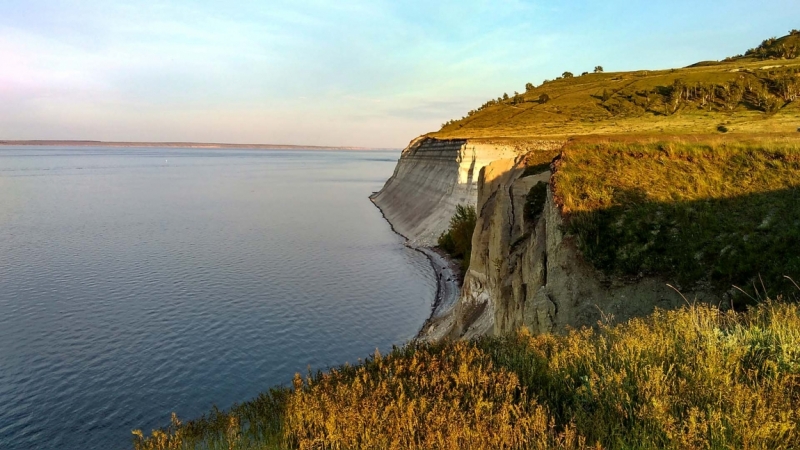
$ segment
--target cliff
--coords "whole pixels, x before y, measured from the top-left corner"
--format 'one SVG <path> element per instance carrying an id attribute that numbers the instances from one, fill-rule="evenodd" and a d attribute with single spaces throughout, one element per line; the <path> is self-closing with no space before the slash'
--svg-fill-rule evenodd
<path id="1" fill-rule="evenodd" d="M 463 140 L 439 140 L 420 137 L 410 143 L 402 153 L 393 175 L 381 190 L 372 197 L 373 202 L 379 207 L 396 232 L 405 237 L 412 246 L 430 247 L 435 245 L 440 234 L 446 230 L 458 204 L 475 205 L 478 197 L 477 183 L 479 171 L 488 164 L 499 159 L 518 157 L 521 152 L 518 148 L 508 145 L 494 145 Z"/>
<path id="2" fill-rule="evenodd" d="M 459 140 L 437 140 L 423 137 L 414 141 L 403 151 L 394 174 L 373 200 L 397 232 L 406 237 L 412 247 L 424 249 L 435 245 L 437 237 L 446 229 L 457 204 L 475 204 L 478 217 L 472 243 L 471 265 L 454 300 L 440 305 L 421 332 L 421 338 L 436 340 L 447 336 L 468 338 L 480 335 L 506 333 L 523 325 L 538 333 L 563 331 L 567 328 L 593 324 L 612 317 L 621 320 L 650 313 L 657 307 L 674 309 L 686 301 L 661 278 L 641 277 L 633 281 L 606 276 L 583 259 L 573 237 L 564 235 L 564 220 L 554 200 L 549 171 L 545 166 L 535 174 L 527 166 L 527 157 L 536 152 L 554 152 L 564 145 L 564 141 L 528 141 L 512 144 L 502 142 Z M 698 291 L 683 293 L 687 298 L 710 302 L 718 300 L 713 294 Z M 532 190 L 540 192 L 541 198 L 535 211 L 530 211 Z"/>

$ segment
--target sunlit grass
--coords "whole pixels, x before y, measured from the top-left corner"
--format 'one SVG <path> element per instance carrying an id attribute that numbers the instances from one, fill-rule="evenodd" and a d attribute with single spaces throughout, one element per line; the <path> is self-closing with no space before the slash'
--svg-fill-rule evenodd
<path id="1" fill-rule="evenodd" d="M 777 111 L 765 112 L 758 105 L 757 92 L 768 91 L 781 76 L 797 80 L 800 59 L 771 61 L 746 60 L 667 70 L 643 70 L 628 72 L 596 73 L 547 81 L 531 80 L 536 87 L 526 93 L 521 85 L 518 100 L 509 99 L 483 107 L 429 135 L 436 138 L 565 137 L 584 135 L 614 135 L 635 133 L 648 135 L 714 133 L 723 125 L 730 133 L 741 134 L 761 132 L 782 133 L 795 132 L 800 123 L 800 109 L 795 101 L 786 101 L 773 90 L 768 96 L 776 102 Z M 685 99 L 670 95 L 670 89 L 677 81 L 691 87 L 702 85 L 715 91 L 710 99 L 692 97 Z M 733 105 L 728 105 L 719 90 L 734 83 L 749 90 L 745 96 Z M 550 101 L 540 102 L 541 95 L 547 95 Z"/>
<path id="2" fill-rule="evenodd" d="M 377 354 L 358 366 L 348 366 L 304 378 L 296 377 L 293 389 L 278 390 L 225 412 L 215 411 L 208 417 L 156 431 L 149 437 L 135 437 L 135 449 L 245 449 L 268 448 L 332 449 L 428 449 L 653 448 L 795 448 L 800 446 L 800 310 L 797 305 L 767 302 L 745 313 L 723 312 L 710 306 L 687 306 L 677 311 L 659 311 L 648 317 L 621 324 L 573 331 L 565 335 L 532 336 L 524 331 L 505 337 L 436 344 L 411 344 L 383 356 Z"/>
<path id="3" fill-rule="evenodd" d="M 684 284 L 688 288 L 698 283 L 710 283 L 715 289 L 728 290 L 733 283 L 747 289 L 753 297 L 766 297 L 762 284 L 774 290 L 773 294 L 794 290 L 784 275 L 800 278 L 800 141 L 793 139 L 762 139 L 738 142 L 729 139 L 705 140 L 674 139 L 643 142 L 583 140 L 568 144 L 555 166 L 554 183 L 556 199 L 567 219 L 567 230 L 577 236 L 582 253 L 599 268 L 610 273 L 635 277 L 641 274 L 656 274 Z"/>

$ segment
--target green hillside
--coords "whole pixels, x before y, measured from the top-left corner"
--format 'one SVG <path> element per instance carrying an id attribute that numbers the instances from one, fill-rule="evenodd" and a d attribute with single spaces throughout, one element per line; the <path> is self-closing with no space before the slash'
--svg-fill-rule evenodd
<path id="1" fill-rule="evenodd" d="M 796 132 L 800 124 L 800 109 L 795 101 L 800 94 L 800 60 L 793 49 L 800 48 L 800 34 L 792 34 L 778 39 L 768 40 L 745 56 L 730 58 L 721 62 L 706 62 L 680 69 L 608 73 L 599 71 L 580 75 L 568 73 L 537 86 L 530 84 L 520 93 L 505 94 L 471 111 L 461 119 L 449 122 L 430 136 L 441 138 L 574 136 L 592 134 L 676 134 L 726 132 L 741 133 Z M 789 55 L 792 59 L 777 59 L 778 55 Z"/>
<path id="2" fill-rule="evenodd" d="M 577 139 L 567 145 L 554 165 L 554 189 L 556 200 L 567 220 L 567 230 L 576 236 L 583 255 L 597 267 L 611 274 L 630 279 L 654 274 L 689 289 L 698 287 L 720 292 L 731 291 L 729 297 L 740 302 L 749 300 L 737 286 L 754 298 L 777 294 L 792 295 L 798 290 L 785 276 L 800 279 L 800 139 L 750 137 L 746 139 L 729 136 L 658 139 Z"/>

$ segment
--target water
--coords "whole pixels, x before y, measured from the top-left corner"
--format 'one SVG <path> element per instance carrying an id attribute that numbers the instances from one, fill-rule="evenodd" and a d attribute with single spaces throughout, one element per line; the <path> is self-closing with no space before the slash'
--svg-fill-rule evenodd
<path id="1" fill-rule="evenodd" d="M 222 409 L 253 397 L 274 384 L 288 384 L 294 373 L 349 362 L 411 339 L 426 318 L 435 290 L 435 279 L 425 257 L 405 247 L 367 198 L 390 176 L 400 152 L 341 152 L 183 149 L 27 148 L 0 147 L 0 449 L 101 449 L 130 448 L 130 429 L 164 426 L 173 410 L 183 419 L 206 413 L 214 403 Z"/>

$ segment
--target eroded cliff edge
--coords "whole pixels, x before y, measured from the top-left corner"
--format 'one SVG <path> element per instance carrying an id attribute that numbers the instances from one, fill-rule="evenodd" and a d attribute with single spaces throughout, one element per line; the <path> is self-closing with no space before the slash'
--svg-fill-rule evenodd
<path id="1" fill-rule="evenodd" d="M 408 239 L 409 245 L 429 251 L 440 234 L 445 231 L 458 203 L 475 205 L 478 217 L 472 242 L 471 265 L 464 278 L 460 292 L 451 293 L 452 301 L 442 303 L 422 329 L 420 337 L 431 340 L 506 333 L 524 325 L 536 333 L 563 331 L 567 328 L 594 324 L 612 317 L 617 320 L 646 315 L 657 307 L 674 308 L 687 301 L 662 279 L 654 277 L 641 277 L 635 280 L 621 280 L 606 276 L 582 258 L 574 238 L 563 233 L 564 219 L 554 199 L 549 170 L 546 166 L 532 171 L 527 162 L 532 152 L 557 152 L 565 141 L 531 141 L 512 144 L 491 141 L 439 140 L 423 137 L 412 142 L 403 152 L 393 175 L 372 199 L 396 231 Z M 685 297 L 694 300 L 716 302 L 717 298 L 710 292 L 684 292 Z M 533 188 L 542 194 L 540 201 L 530 202 Z"/>
<path id="2" fill-rule="evenodd" d="M 396 232 L 405 237 L 412 246 L 431 247 L 435 245 L 440 234 L 446 230 L 457 205 L 475 205 L 478 197 L 477 182 L 480 170 L 493 161 L 506 158 L 514 159 L 522 152 L 519 148 L 509 145 L 495 145 L 463 140 L 439 140 L 421 137 L 411 142 L 403 151 L 393 174 L 382 189 L 372 197 L 373 202 L 379 207 Z"/>

